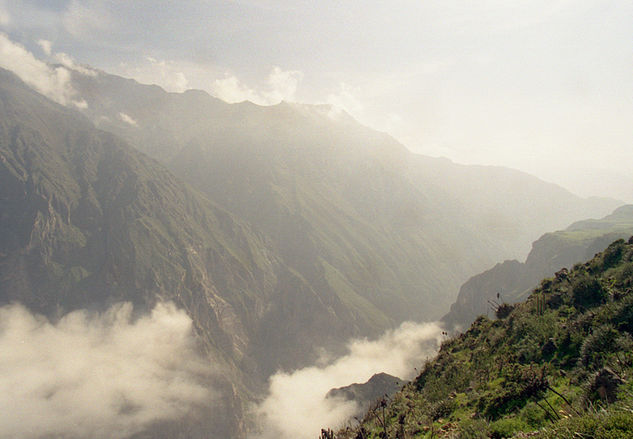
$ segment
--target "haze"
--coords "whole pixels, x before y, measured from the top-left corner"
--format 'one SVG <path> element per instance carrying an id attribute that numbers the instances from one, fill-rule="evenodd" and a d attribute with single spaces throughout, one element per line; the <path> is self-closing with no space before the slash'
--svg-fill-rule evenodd
<path id="1" fill-rule="evenodd" d="M 13 40 L 46 61 L 84 64 L 176 91 L 197 87 L 230 102 L 248 100 L 265 105 L 283 100 L 307 103 L 329 103 L 345 110 L 366 125 L 390 133 L 414 151 L 433 156 L 444 156 L 459 163 L 501 165 L 517 168 L 561 185 L 583 196 L 598 195 L 633 201 L 631 158 L 633 95 L 632 54 L 633 28 L 633 5 L 627 2 L 582 1 L 497 1 L 403 2 L 355 1 L 346 2 L 194 1 L 177 4 L 153 1 L 57 1 L 0 2 L 0 28 Z"/>
<path id="2" fill-rule="evenodd" d="M 0 1 L 0 353 L 0 438 L 221 438 L 225 439 L 312 438 L 324 427 L 350 426 L 371 394 L 391 393 L 393 382 L 362 385 L 379 371 L 412 380 L 439 347 L 442 363 L 454 353 L 451 331 L 467 328 L 479 314 L 499 316 L 499 323 L 478 323 L 478 344 L 488 349 L 502 332 L 504 313 L 551 276 L 570 282 L 559 319 L 587 294 L 583 278 L 574 285 L 571 270 L 619 238 L 628 239 L 633 232 L 632 180 L 633 6 L 621 2 L 575 1 L 456 1 L 348 2 L 267 1 Z M 468 370 L 460 391 L 489 398 L 496 390 Z M 505 352 L 518 352 L 525 345 L 544 352 L 552 339 L 515 328 L 525 340 Z M 458 356 L 485 372 L 475 344 Z M 623 240 L 601 265 L 633 255 Z M 625 283 L 618 275 L 603 280 L 600 296 Z M 328 393 L 356 382 L 362 391 Z M 499 369 L 510 378 L 526 363 Z M 434 414 L 426 425 L 434 435 Z M 450 366 L 441 373 L 458 377 Z M 434 403 L 456 396 L 448 392 Z M 418 434 L 423 423 L 410 423 Z"/>

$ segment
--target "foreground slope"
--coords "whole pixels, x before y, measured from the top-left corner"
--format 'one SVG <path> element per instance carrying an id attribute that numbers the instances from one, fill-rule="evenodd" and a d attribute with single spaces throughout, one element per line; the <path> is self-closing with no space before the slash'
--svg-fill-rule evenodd
<path id="1" fill-rule="evenodd" d="M 627 205 L 617 209 L 611 214 L 601 219 L 578 221 L 562 231 L 547 233 L 533 243 L 532 248 L 524 263 L 514 260 L 505 261 L 482 273 L 471 278 L 461 287 L 456 301 L 451 307 L 450 312 L 441 319 L 449 327 L 468 327 L 479 315 L 495 312 L 491 308 L 501 301 L 514 303 L 524 300 L 529 293 L 531 287 L 543 278 L 552 276 L 555 272 L 563 268 L 569 268 L 576 263 L 584 261 L 603 250 L 613 241 L 633 235 L 633 206 Z"/>
<path id="2" fill-rule="evenodd" d="M 353 317 L 370 335 L 404 319 L 437 319 L 452 302 L 455 290 L 469 277 L 501 259 L 521 255 L 535 238 L 546 231 L 563 227 L 580 218 L 602 216 L 618 205 L 610 200 L 583 200 L 560 188 L 516 171 L 500 168 L 459 166 L 447 161 L 414 155 L 388 135 L 363 127 L 345 114 L 326 106 L 312 106 L 283 103 L 265 108 L 251 103 L 228 104 L 199 91 L 172 93 L 101 72 L 94 76 L 74 74 L 74 86 L 89 105 L 83 112 L 102 128 L 126 138 L 132 145 L 155 158 L 213 200 L 269 237 L 273 248 L 293 270 L 322 293 L 336 295 L 352 312 Z M 278 322 L 293 318 L 286 309 L 278 308 L 269 323 L 268 331 L 279 332 Z"/>
<path id="3" fill-rule="evenodd" d="M 633 367 L 633 237 L 627 242 L 619 239 L 590 261 L 557 273 L 553 279 L 546 279 L 533 292 L 526 302 L 500 309 L 497 321 L 479 317 L 466 333 L 444 342 L 436 358 L 426 363 L 418 377 L 387 403 L 384 411 L 379 408 L 369 411 L 359 426 L 340 431 L 336 438 L 421 437 L 524 437 L 553 438 L 630 438 L 633 434 L 633 390 L 631 386 Z"/>

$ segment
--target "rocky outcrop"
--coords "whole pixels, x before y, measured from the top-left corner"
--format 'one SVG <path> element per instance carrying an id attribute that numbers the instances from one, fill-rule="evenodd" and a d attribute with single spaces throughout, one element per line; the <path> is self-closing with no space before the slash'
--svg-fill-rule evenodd
<path id="1" fill-rule="evenodd" d="M 379 373 L 374 375 L 366 382 L 361 384 L 357 383 L 347 386 L 330 390 L 327 394 L 325 398 L 341 398 L 345 400 L 354 401 L 357 403 L 359 408 L 358 413 L 364 413 L 372 403 L 382 398 L 388 399 L 392 395 L 402 388 L 406 382 L 394 376 L 384 373 Z"/>

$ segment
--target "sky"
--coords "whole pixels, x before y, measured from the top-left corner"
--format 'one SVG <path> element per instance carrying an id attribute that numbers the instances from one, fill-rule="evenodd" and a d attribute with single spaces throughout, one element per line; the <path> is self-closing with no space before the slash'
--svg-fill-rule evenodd
<path id="1" fill-rule="evenodd" d="M 42 61 L 82 64 L 176 91 L 197 87 L 231 103 L 247 100 L 263 105 L 273 105 L 282 100 L 305 103 L 327 103 L 340 107 L 366 125 L 389 133 L 416 153 L 446 157 L 458 163 L 509 166 L 560 184 L 581 195 L 611 196 L 633 203 L 633 2 L 602 0 L 462 0 L 386 1 L 368 0 L 267 0 L 185 1 L 148 0 L 124 1 L 24 0 L 20 2 L 0 0 L 0 32 Z"/>

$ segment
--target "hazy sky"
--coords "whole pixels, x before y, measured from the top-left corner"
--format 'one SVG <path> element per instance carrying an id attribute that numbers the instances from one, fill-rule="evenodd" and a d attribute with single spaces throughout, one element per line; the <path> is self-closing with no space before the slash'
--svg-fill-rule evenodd
<path id="1" fill-rule="evenodd" d="M 601 0 L 493 0 L 339 1 L 265 0 L 207 1 L 83 1 L 51 0 L 15 2 L 0 0 L 0 30 L 42 59 L 59 62 L 61 52 L 82 63 L 177 91 L 189 88 L 200 88 L 228 101 L 250 100 L 265 105 L 285 100 L 310 103 L 331 103 L 342 107 L 365 124 L 390 133 L 414 151 L 434 156 L 445 156 L 459 163 L 494 164 L 518 168 L 565 186 L 584 195 L 609 195 L 633 201 L 633 2 Z"/>

